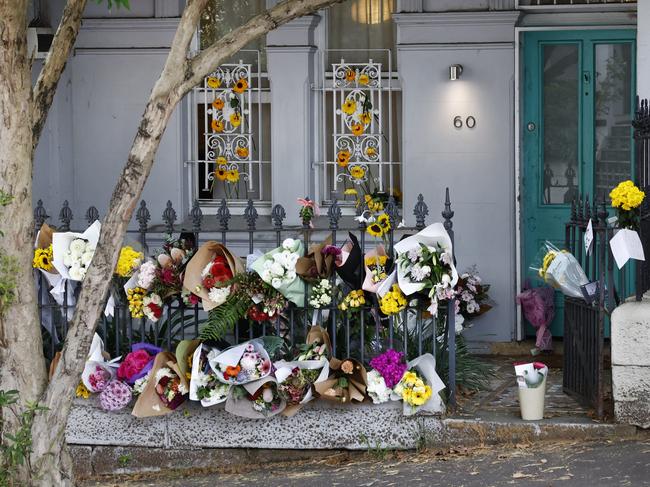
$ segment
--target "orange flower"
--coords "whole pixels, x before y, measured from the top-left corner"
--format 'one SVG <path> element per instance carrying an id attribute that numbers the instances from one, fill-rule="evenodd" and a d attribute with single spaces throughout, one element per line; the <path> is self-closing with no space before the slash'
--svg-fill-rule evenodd
<path id="1" fill-rule="evenodd" d="M 234 86 L 233 89 L 234 92 L 240 94 L 244 92 L 248 87 L 248 83 L 246 79 L 244 78 L 240 78 Z"/>
<path id="2" fill-rule="evenodd" d="M 377 155 L 377 150 L 373 147 L 368 147 L 366 150 L 366 155 L 369 157 L 373 157 Z"/>
<path id="3" fill-rule="evenodd" d="M 222 120 L 212 119 L 211 126 L 212 130 L 215 132 L 223 132 L 224 128 L 224 124 Z"/>
<path id="4" fill-rule="evenodd" d="M 354 369 L 354 366 L 352 362 L 348 360 L 345 360 L 341 365 L 341 371 L 348 375 L 353 373 Z"/>
<path id="5" fill-rule="evenodd" d="M 350 69 L 347 69 L 345 74 L 345 78 L 347 82 L 351 82 L 355 80 L 356 76 L 356 74 L 354 70 Z"/>
<path id="6" fill-rule="evenodd" d="M 344 168 L 348 166 L 351 155 L 350 151 L 346 150 L 342 150 L 338 152 L 337 157 L 337 162 L 339 166 L 339 167 Z"/>
<path id="7" fill-rule="evenodd" d="M 221 81 L 219 78 L 215 77 L 208 77 L 206 83 L 209 88 L 216 89 L 220 87 L 221 85 Z"/>
<path id="8" fill-rule="evenodd" d="M 212 107 L 217 110 L 221 110 L 224 106 L 224 102 L 223 99 L 219 98 L 215 98 L 215 99 L 212 103 Z"/>
<path id="9" fill-rule="evenodd" d="M 239 115 L 240 114 L 236 112 L 230 115 L 230 123 L 231 123 L 233 127 L 237 127 L 241 125 L 241 116 Z"/>
<path id="10" fill-rule="evenodd" d="M 227 366 L 225 371 L 223 375 L 224 375 L 224 379 L 228 380 L 228 379 L 232 378 L 236 378 L 240 371 L 241 371 L 241 367 L 238 365 L 236 366 Z"/>
<path id="11" fill-rule="evenodd" d="M 369 82 L 369 76 L 366 74 L 361 74 L 359 77 L 359 81 L 358 79 L 359 84 L 363 85 L 367 85 Z"/>
<path id="12" fill-rule="evenodd" d="M 215 162 L 220 168 L 223 166 L 227 166 L 228 162 L 228 161 L 225 156 L 218 156 Z"/>
<path id="13" fill-rule="evenodd" d="M 363 124 L 359 123 L 355 123 L 351 125 L 351 130 L 354 136 L 359 136 L 364 132 L 365 128 Z"/>
<path id="14" fill-rule="evenodd" d="M 249 154 L 249 149 L 246 147 L 237 147 L 235 153 L 236 151 L 237 156 L 241 158 L 247 158 Z"/>

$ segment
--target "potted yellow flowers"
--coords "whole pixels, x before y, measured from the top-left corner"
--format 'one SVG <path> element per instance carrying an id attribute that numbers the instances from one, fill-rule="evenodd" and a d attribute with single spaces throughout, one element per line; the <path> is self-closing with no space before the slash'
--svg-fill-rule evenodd
<path id="1" fill-rule="evenodd" d="M 637 231 L 638 231 L 641 211 L 641 206 L 645 198 L 645 193 L 638 188 L 632 181 L 628 180 L 621 183 L 615 188 L 610 193 L 611 202 L 616 211 L 618 223 L 618 229 L 610 242 L 612 253 L 616 261 L 618 268 L 622 268 L 629 259 L 644 260 L 644 256 L 643 247 Z"/>

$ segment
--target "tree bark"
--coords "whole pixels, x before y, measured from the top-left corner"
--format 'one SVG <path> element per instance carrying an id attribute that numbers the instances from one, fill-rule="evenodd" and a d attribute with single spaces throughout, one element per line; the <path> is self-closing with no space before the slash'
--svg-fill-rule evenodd
<path id="1" fill-rule="evenodd" d="M 163 70 L 152 90 L 123 170 L 114 190 L 107 213 L 102 222 L 102 229 L 93 261 L 85 277 L 59 363 L 42 400 L 48 411 L 36 417 L 33 428 L 34 447 L 32 464 L 39 477 L 37 484 L 42 486 L 71 485 L 65 453 L 60 446 L 63 442 L 66 423 L 73 399 L 73 392 L 80 378 L 96 325 L 101 315 L 123 239 L 135 207 L 150 173 L 159 144 L 173 110 L 182 97 L 226 59 L 260 36 L 289 21 L 343 0 L 288 0 L 257 16 L 217 42 L 192 60 L 187 59 L 189 45 L 207 0 L 188 0 L 181 19 Z"/>

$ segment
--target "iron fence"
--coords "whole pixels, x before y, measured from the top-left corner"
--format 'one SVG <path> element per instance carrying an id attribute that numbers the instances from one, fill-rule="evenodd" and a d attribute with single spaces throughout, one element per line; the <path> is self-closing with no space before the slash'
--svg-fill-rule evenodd
<path id="1" fill-rule="evenodd" d="M 399 315 L 384 317 L 379 312 L 379 302 L 372 294 L 366 305 L 355 313 L 343 315 L 339 310 L 336 295 L 329 307 L 315 310 L 307 305 L 303 307 L 290 306 L 272 321 L 258 323 L 242 319 L 227 338 L 233 344 L 260 336 L 274 335 L 283 337 L 290 347 L 303 343 L 314 317 L 330 333 L 333 355 L 357 358 L 367 363 L 372 356 L 387 348 L 402 350 L 408 359 L 427 352 L 433 353 L 441 370 L 447 371 L 448 399 L 450 406 L 455 406 L 456 363 L 455 306 L 451 300 L 438 320 L 424 312 L 425 304 L 414 299 Z M 336 200 L 329 206 L 326 216 L 316 219 L 315 227 L 285 225 L 286 211 L 280 204 L 273 207 L 270 219 L 261 221 L 253 201 L 249 199 L 241 221 L 234 221 L 226 201 L 222 200 L 215 216 L 204 216 L 197 202 L 193 206 L 186 221 L 180 224 L 170 201 L 162 213 L 162 225 L 150 226 L 151 214 L 146 202 L 142 200 L 134 218 L 135 227 L 127 232 L 127 239 L 137 240 L 145 253 L 175 234 L 192 241 L 195 249 L 207 240 L 217 240 L 241 256 L 265 245 L 269 249 L 280 246 L 285 237 L 301 238 L 307 251 L 309 243 L 329 235 L 333 245 L 340 245 L 351 233 L 357 236 L 362 251 L 377 242 L 366 237 L 366 222 L 345 225 L 342 209 Z M 170 350 L 178 341 L 197 337 L 207 316 L 199 305 L 188 306 L 179 296 L 165 303 L 162 317 L 156 322 L 132 318 L 121 286 L 114 285 L 111 292 L 114 302 L 113 316 L 102 316 L 97 330 L 112 357 L 126 353 L 134 342 L 146 341 Z M 75 307 L 75 300 L 80 290 L 80 283 L 67 281 L 60 304 L 52 297 L 47 279 L 39 271 L 37 278 L 39 312 L 43 329 L 45 353 L 50 358 L 62 347 Z M 391 256 L 394 242 L 403 235 L 423 230 L 430 210 L 420 194 L 413 210 L 416 226 L 397 229 L 401 220 L 400 210 L 392 196 L 387 202 L 384 210 L 392 223 L 387 242 Z M 73 212 L 66 200 L 58 214 L 57 231 L 73 231 Z M 447 189 L 442 214 L 445 227 L 453 242 L 453 213 Z M 35 225 L 38 230 L 50 217 L 39 199 L 34 211 Z M 89 224 L 100 218 L 99 211 L 91 206 L 85 213 L 85 219 Z M 365 278 L 362 264 L 357 290 Z M 356 212 L 361 215 L 365 208 L 361 205 Z M 305 283 L 305 296 L 309 290 Z"/>
<path id="2" fill-rule="evenodd" d="M 633 122 L 635 146 L 635 162 L 636 184 L 645 192 L 646 196 L 641 208 L 639 235 L 643 244 L 644 252 L 647 257 L 645 262 L 636 262 L 636 300 L 640 301 L 644 293 L 650 290 L 650 113 L 649 104 L 647 99 L 640 100 L 637 96 L 637 106 Z"/>

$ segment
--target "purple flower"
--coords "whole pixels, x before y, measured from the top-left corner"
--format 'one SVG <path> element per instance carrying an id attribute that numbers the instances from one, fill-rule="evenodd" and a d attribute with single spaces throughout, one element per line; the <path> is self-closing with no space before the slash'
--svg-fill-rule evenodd
<path id="1" fill-rule="evenodd" d="M 402 352 L 398 352 L 392 349 L 388 349 L 387 351 L 371 360 L 370 365 L 373 369 L 377 370 L 383 378 L 388 388 L 393 388 L 402 378 L 407 368 L 404 358 L 404 354 Z"/>
<path id="2" fill-rule="evenodd" d="M 103 409 L 107 411 L 114 411 L 122 409 L 127 406 L 131 400 L 132 396 L 131 388 L 124 382 L 117 380 L 111 380 L 106 386 L 99 396 L 100 404 Z"/>
<path id="3" fill-rule="evenodd" d="M 322 254 L 326 256 L 329 255 L 338 256 L 342 253 L 341 249 L 335 246 L 331 245 L 326 245 L 328 246 L 323 247 L 321 251 Z"/>

